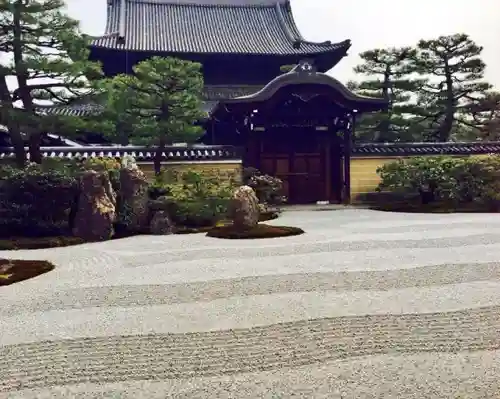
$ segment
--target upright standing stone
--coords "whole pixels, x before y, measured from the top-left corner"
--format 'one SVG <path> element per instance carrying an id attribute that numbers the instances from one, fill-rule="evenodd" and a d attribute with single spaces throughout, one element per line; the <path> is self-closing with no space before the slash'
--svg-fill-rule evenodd
<path id="1" fill-rule="evenodd" d="M 143 232 L 147 231 L 149 224 L 149 211 L 148 207 L 149 197 L 148 191 L 149 183 L 144 173 L 138 168 L 132 166 L 130 167 L 123 167 L 120 171 L 119 213 L 118 220 L 125 228 L 128 232 Z"/>
<path id="2" fill-rule="evenodd" d="M 229 216 L 232 221 L 235 228 L 243 230 L 249 229 L 256 226 L 259 221 L 259 201 L 253 189 L 248 186 L 241 186 L 234 191 L 233 193 L 229 211 Z"/>
<path id="3" fill-rule="evenodd" d="M 91 170 L 83 173 L 80 179 L 80 192 L 77 211 L 75 217 L 73 231 L 74 236 L 80 237 L 86 241 L 100 241 L 110 239 L 114 231 L 113 227 L 116 217 L 116 196 L 109 180 L 109 175 L 105 172 L 98 172 Z"/>

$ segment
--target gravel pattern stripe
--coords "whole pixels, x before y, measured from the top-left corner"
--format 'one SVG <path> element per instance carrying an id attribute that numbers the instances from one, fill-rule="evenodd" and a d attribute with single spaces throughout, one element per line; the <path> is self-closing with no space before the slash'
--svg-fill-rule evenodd
<path id="1" fill-rule="evenodd" d="M 310 320 L 246 329 L 198 333 L 110 337 L 16 345 L 0 347 L 0 368 L 4 375 L 0 383 L 0 391 L 89 382 L 112 382 L 124 380 L 173 379 L 260 371 L 299 366 L 359 356 L 375 355 L 387 353 L 456 352 L 500 349 L 500 307 L 490 307 L 458 312 L 410 315 L 386 315 Z M 50 367 L 46 366 L 50 358 Z"/>
<path id="2" fill-rule="evenodd" d="M 417 287 L 439 286 L 479 281 L 500 281 L 500 263 L 438 265 L 397 270 L 340 272 L 336 273 L 304 273 L 281 275 L 271 275 L 165 285 L 133 285 L 97 287 L 63 290 L 44 294 L 35 298 L 31 295 L 24 300 L 18 298 L 4 299 L 1 314 L 8 317 L 26 312 L 41 312 L 53 310 L 78 309 L 94 307 L 120 307 L 164 305 L 192 302 L 201 302 L 234 297 L 277 294 L 291 292 L 338 291 L 351 291 L 366 290 L 377 291 Z"/>
<path id="3" fill-rule="evenodd" d="M 300 227 L 307 233 L 297 237 L 248 241 L 211 239 L 202 234 L 170 236 L 143 236 L 48 250 L 0 251 L 1 258 L 26 259 L 47 259 L 57 266 L 51 273 L 0 289 L 0 399 L 9 398 L 177 398 L 367 398 L 400 399 L 429 398 L 499 399 L 500 362 L 500 214 L 450 214 L 432 215 L 379 212 L 363 209 L 346 209 L 334 211 L 289 211 L 267 223 Z"/>
<path id="4" fill-rule="evenodd" d="M 460 353 L 426 353 L 399 355 L 381 355 L 360 357 L 277 370 L 230 375 L 184 379 L 128 381 L 116 383 L 87 383 L 39 389 L 27 389 L 17 393 L 26 399 L 163 399 L 167 398 L 184 399 L 202 399 L 206 398 L 229 399 L 246 399 L 250 398 L 281 399 L 295 398 L 308 399 L 452 399 L 487 398 L 496 399 L 500 397 L 500 351 L 479 351 Z M 13 397 L 0 393 L 0 399 L 10 399 Z"/>

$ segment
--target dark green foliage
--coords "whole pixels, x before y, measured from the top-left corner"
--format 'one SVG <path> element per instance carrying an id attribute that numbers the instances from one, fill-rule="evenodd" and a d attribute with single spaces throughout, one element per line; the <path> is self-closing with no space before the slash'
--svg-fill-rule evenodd
<path id="1" fill-rule="evenodd" d="M 475 126 L 479 131 L 478 135 L 481 139 L 489 141 L 496 141 L 500 139 L 500 92 L 490 91 L 484 97 L 474 101 L 470 101 L 465 108 L 466 112 L 472 116 L 472 119 Z M 472 129 L 476 132 L 478 130 Z"/>
<path id="2" fill-rule="evenodd" d="M 379 191 L 388 191 L 408 195 L 420 195 L 422 204 L 438 202 L 456 206 L 460 204 L 474 203 L 482 205 L 490 209 L 496 209 L 500 201 L 500 157 L 495 155 L 483 157 L 469 157 L 465 158 L 451 157 L 424 157 L 412 158 L 386 164 L 377 170 L 381 177 L 381 182 L 378 188 Z"/>
<path id="3" fill-rule="evenodd" d="M 358 119 L 356 129 L 356 137 L 363 141 L 393 142 L 398 141 L 413 141 L 419 136 L 411 117 L 411 113 L 414 109 L 411 96 L 424 84 L 425 80 L 416 78 L 410 75 L 410 60 L 416 56 L 417 50 L 409 47 L 401 48 L 376 49 L 363 52 L 359 55 L 364 62 L 353 69 L 355 73 L 365 76 L 366 80 L 349 83 L 349 88 L 362 96 L 383 98 L 390 104 L 387 111 L 363 115 Z"/>
<path id="4" fill-rule="evenodd" d="M 208 237 L 231 239 L 251 239 L 274 238 L 291 236 L 303 234 L 305 232 L 301 229 L 296 227 L 279 226 L 275 226 L 263 224 L 259 224 L 256 226 L 246 230 L 240 230 L 235 228 L 231 225 L 227 226 L 215 227 L 207 232 Z"/>
<path id="5" fill-rule="evenodd" d="M 486 101 L 491 86 L 483 80 L 485 65 L 481 58 L 482 47 L 478 45 L 466 34 L 456 34 L 429 40 L 420 40 L 415 46 L 396 49 L 391 48 L 370 50 L 360 54 L 363 63 L 355 68 L 356 73 L 363 75 L 363 80 L 349 83 L 348 87 L 361 95 L 386 98 L 390 104 L 388 111 L 361 115 L 357 122 L 357 137 L 364 141 L 447 141 L 484 139 L 490 131 L 498 131 L 500 118 L 491 113 L 491 101 Z"/>
<path id="6" fill-rule="evenodd" d="M 466 34 L 456 34 L 447 36 L 442 36 L 432 40 L 420 40 L 418 44 L 418 51 L 413 60 L 413 70 L 419 75 L 431 77 L 418 91 L 421 115 L 426 126 L 426 137 L 428 141 L 449 141 L 456 127 L 464 124 L 476 126 L 465 106 L 471 101 L 476 101 L 484 96 L 484 94 L 491 86 L 483 81 L 486 64 L 480 59 L 483 48 L 478 45 Z"/>
<path id="7" fill-rule="evenodd" d="M 156 147 L 157 151 L 154 161 L 155 171 L 159 175 L 161 164 L 161 153 L 166 145 L 176 142 L 194 142 L 203 132 L 202 128 L 196 125 L 197 121 L 203 119 L 205 115 L 201 109 L 202 102 L 203 78 L 201 71 L 201 64 L 170 57 L 153 57 L 134 66 L 134 75 L 119 75 L 113 78 L 102 82 L 102 90 L 108 94 L 104 112 L 101 116 L 103 131 L 114 139 L 118 138 L 120 142 L 126 141 L 135 144 Z M 127 138 L 122 137 L 125 131 Z"/>
<path id="8" fill-rule="evenodd" d="M 277 205 L 285 203 L 287 199 L 282 195 L 283 183 L 281 179 L 271 176 L 262 174 L 259 170 L 250 167 L 243 170 L 243 184 L 252 187 L 255 192 L 260 204 L 271 205 Z"/>
<path id="9" fill-rule="evenodd" d="M 42 134 L 49 131 L 62 132 L 66 135 L 84 127 L 84 121 L 77 117 L 58 115 L 48 115 L 38 112 L 36 108 L 36 100 L 47 100 L 57 104 L 66 104 L 90 92 L 91 87 L 89 81 L 101 76 L 100 64 L 88 61 L 89 49 L 89 38 L 80 31 L 78 21 L 71 18 L 65 13 L 65 2 L 61 0 L 42 1 L 38 0 L 13 0 L 0 2 L 0 28 L 2 32 L 2 52 L 10 56 L 4 57 L 0 70 L 0 97 L 3 104 L 0 123 L 7 126 L 16 151 L 17 164 L 21 167 L 25 165 L 24 143 L 20 131 L 27 133 L 31 162 L 41 163 L 40 147 Z M 14 90 L 10 90 L 5 83 L 9 80 L 15 80 Z M 21 103 L 22 107 L 13 107 L 13 103 Z"/>
<path id="10" fill-rule="evenodd" d="M 205 176 L 193 171 L 181 172 L 182 173 L 165 171 L 156 178 L 150 189 L 150 196 L 158 198 L 159 194 L 166 197 L 170 202 L 170 212 L 172 217 L 172 221 L 177 225 L 192 227 L 212 226 L 218 221 L 222 219 L 226 213 L 228 208 L 232 191 L 234 186 L 232 182 L 222 182 L 218 179 Z"/>
<path id="11" fill-rule="evenodd" d="M 5 167 L 0 170 L 0 236 L 23 236 L 30 237 L 62 235 L 69 233 L 69 216 L 78 196 L 78 183 L 75 175 L 59 169 L 46 168 L 35 164 L 30 164 L 24 169 Z"/>
<path id="12" fill-rule="evenodd" d="M 10 250 L 33 249 L 38 249 L 60 247 L 62 247 L 81 244 L 85 242 L 80 237 L 66 236 L 55 236 L 53 237 L 13 237 L 10 239 L 0 239 L 0 250 Z"/>

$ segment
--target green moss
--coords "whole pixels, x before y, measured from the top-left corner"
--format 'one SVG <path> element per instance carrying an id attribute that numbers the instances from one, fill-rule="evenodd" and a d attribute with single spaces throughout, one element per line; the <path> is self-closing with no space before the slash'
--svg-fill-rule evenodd
<path id="1" fill-rule="evenodd" d="M 48 261 L 34 260 L 18 260 L 0 259 L 0 286 L 8 285 L 25 280 L 29 279 L 48 272 L 54 269 L 54 265 Z"/>
<path id="2" fill-rule="evenodd" d="M 243 230 L 235 229 L 233 225 L 217 227 L 210 229 L 207 233 L 208 237 L 231 239 L 249 239 L 272 238 L 291 236 L 303 234 L 304 232 L 302 229 L 294 227 L 280 226 L 275 226 L 263 224 L 259 224 L 252 229 Z"/>
<path id="3" fill-rule="evenodd" d="M 277 219 L 279 217 L 279 213 L 278 212 L 270 211 L 268 212 L 266 212 L 260 213 L 259 218 L 259 222 L 263 222 L 265 221 Z"/>
<path id="4" fill-rule="evenodd" d="M 205 227 L 191 227 L 181 226 L 176 228 L 175 234 L 186 234 L 203 233 L 207 233 L 215 227 L 213 226 Z M 279 212 L 267 212 L 259 214 L 259 221 L 262 222 L 279 218 Z M 222 225 L 228 225 L 232 222 L 223 220 L 219 222 Z M 223 226 L 215 226 L 216 228 Z"/>
<path id="5" fill-rule="evenodd" d="M 455 205 L 439 202 L 427 204 L 415 203 L 408 202 L 406 203 L 391 203 L 374 205 L 370 207 L 370 209 L 389 212 L 412 213 L 429 213 L 433 214 L 452 213 L 486 213 L 497 212 L 496 210 L 480 204 L 473 203 L 469 204 Z"/>
<path id="6" fill-rule="evenodd" d="M 61 247 L 80 244 L 84 243 L 84 240 L 78 237 L 68 236 L 60 236 L 56 237 L 47 237 L 33 238 L 17 237 L 13 237 L 9 239 L 0 239 L 0 250 L 9 250 L 32 249 L 41 249 L 46 248 Z"/>
<path id="7" fill-rule="evenodd" d="M 177 227 L 175 230 L 175 234 L 188 234 L 205 233 L 212 229 L 214 227 L 212 226 L 208 227 L 200 227 L 196 228 L 186 227 Z"/>

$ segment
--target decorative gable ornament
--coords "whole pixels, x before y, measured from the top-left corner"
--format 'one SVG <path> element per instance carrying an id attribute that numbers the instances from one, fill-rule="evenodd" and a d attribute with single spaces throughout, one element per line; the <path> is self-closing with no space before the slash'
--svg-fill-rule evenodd
<path id="1" fill-rule="evenodd" d="M 301 73 L 305 73 L 310 74 L 315 73 L 317 72 L 316 68 L 314 64 L 311 60 L 301 60 L 298 65 L 298 72 Z"/>

